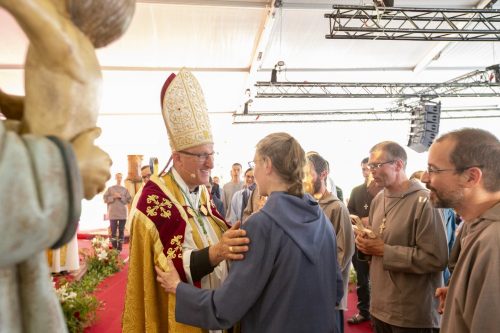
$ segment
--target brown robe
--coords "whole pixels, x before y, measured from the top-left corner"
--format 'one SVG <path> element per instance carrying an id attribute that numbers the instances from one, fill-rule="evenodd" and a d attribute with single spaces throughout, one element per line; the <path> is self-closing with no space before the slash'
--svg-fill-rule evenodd
<path id="1" fill-rule="evenodd" d="M 438 209 L 433 208 L 429 200 L 429 191 L 418 182 L 412 181 L 409 189 L 401 193 L 388 195 L 385 190 L 381 191 L 372 202 L 370 210 L 369 222 L 376 235 L 382 238 L 385 244 L 383 257 L 373 255 L 370 267 L 371 295 L 370 314 L 376 318 L 386 323 L 396 326 L 412 328 L 438 328 L 440 319 L 437 310 L 438 302 L 434 295 L 436 288 L 443 286 L 442 272 L 446 266 L 448 257 L 447 239 L 441 216 Z M 380 234 L 380 228 L 385 214 L 387 219 L 384 231 Z"/>
<path id="2" fill-rule="evenodd" d="M 500 203 L 498 203 L 475 220 L 469 221 L 462 227 L 461 236 L 456 246 L 460 246 L 460 253 L 450 281 L 449 289 L 447 295 L 440 333 L 499 332 L 500 326 Z"/>

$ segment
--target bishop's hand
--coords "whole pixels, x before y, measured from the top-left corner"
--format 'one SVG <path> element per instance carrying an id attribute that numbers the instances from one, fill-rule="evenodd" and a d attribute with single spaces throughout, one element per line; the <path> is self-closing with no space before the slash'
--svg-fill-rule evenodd
<path id="1" fill-rule="evenodd" d="M 249 247 L 250 240 L 246 235 L 246 231 L 240 228 L 242 222 L 237 221 L 232 227 L 223 234 L 219 242 L 209 248 L 209 255 L 211 264 L 215 266 L 224 260 L 244 260 L 244 253 L 248 251 Z"/>

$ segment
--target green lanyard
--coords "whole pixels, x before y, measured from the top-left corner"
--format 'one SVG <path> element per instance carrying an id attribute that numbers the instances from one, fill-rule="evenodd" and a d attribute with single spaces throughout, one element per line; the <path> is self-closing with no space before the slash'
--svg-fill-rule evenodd
<path id="1" fill-rule="evenodd" d="M 201 227 L 208 243 L 211 245 L 210 239 L 208 238 L 208 234 L 203 219 L 199 213 L 199 208 L 197 211 L 194 207 L 194 206 L 189 198 L 189 195 L 187 194 L 176 180 L 174 175 L 172 175 L 172 178 L 179 188 L 183 194 L 185 198 L 189 204 L 190 207 L 193 211 L 195 213 L 196 219 Z M 200 195 L 200 203 L 201 201 L 201 193 Z"/>

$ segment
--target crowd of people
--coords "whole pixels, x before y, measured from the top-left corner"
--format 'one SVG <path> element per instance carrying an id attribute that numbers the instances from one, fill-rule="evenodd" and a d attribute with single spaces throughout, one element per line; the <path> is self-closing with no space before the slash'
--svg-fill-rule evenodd
<path id="1" fill-rule="evenodd" d="M 123 332 L 315 332 L 342 333 L 351 260 L 357 274 L 358 312 L 346 321 L 352 325 L 370 320 L 375 333 L 470 333 L 497 332 L 500 322 L 500 144 L 494 133 L 468 127 L 440 135 L 430 146 L 426 170 L 407 177 L 407 156 L 404 147 L 390 140 L 374 144 L 360 164 L 365 181 L 353 190 L 345 206 L 341 189 L 329 183 L 330 164 L 317 152 L 306 153 L 299 142 L 287 133 L 272 133 L 258 141 L 253 158 L 241 181 L 242 164 L 232 164 L 231 181 L 220 188 L 218 177 L 211 178 L 215 154 L 211 127 L 201 87 L 192 73 L 184 69 L 168 78 L 161 91 L 161 106 L 171 148 L 171 165 L 160 171 L 157 163 L 140 169 L 143 185 L 133 199 L 121 184 L 122 174 L 115 174 L 116 184 L 104 193 L 111 225 L 113 247 L 121 251 L 126 224 L 130 230 L 130 259 L 122 324 Z M 67 332 L 66 325 L 48 278 L 49 272 L 43 251 L 49 247 L 56 249 L 74 238 L 83 198 L 90 199 L 100 192 L 109 176 L 110 157 L 93 143 L 101 132 L 96 126 L 101 75 L 94 47 L 102 47 L 123 34 L 133 15 L 135 0 L 96 2 L 94 8 L 83 2 L 54 0 L 0 1 L 0 6 L 13 15 L 30 40 L 26 63 L 26 97 L 11 96 L 0 91 L 0 109 L 8 121 L 0 123 L 0 144 L 2 176 L 15 169 L 23 177 L 4 177 L 0 185 L 13 194 L 0 202 L 0 225 L 5 235 L 0 243 L 0 332 Z M 18 210 L 20 197 L 24 206 Z"/>
<path id="2" fill-rule="evenodd" d="M 404 148 L 396 142 L 386 141 L 375 144 L 360 163 L 364 182 L 353 189 L 346 203 L 338 196 L 340 188 L 330 185 L 330 164 L 317 152 L 305 153 L 299 142 L 287 133 L 272 133 L 257 143 L 254 157 L 241 178 L 242 164 L 234 163 L 231 167 L 231 180 L 221 187 L 218 177 L 211 177 L 215 154 L 210 126 L 202 91 L 195 77 L 186 69 L 167 79 L 161 92 L 162 108 L 172 150 L 172 166 L 161 172 L 156 164 L 135 201 L 129 219 L 131 223 L 130 263 L 122 332 L 205 332 L 343 332 L 344 312 L 347 308 L 347 291 L 351 262 L 357 277 L 358 312 L 346 321 L 352 326 L 370 320 L 374 332 L 493 332 L 498 325 L 500 257 L 500 144 L 495 135 L 480 129 L 462 129 L 445 134 L 436 140 L 430 148 L 427 169 L 407 176 L 407 156 Z"/>

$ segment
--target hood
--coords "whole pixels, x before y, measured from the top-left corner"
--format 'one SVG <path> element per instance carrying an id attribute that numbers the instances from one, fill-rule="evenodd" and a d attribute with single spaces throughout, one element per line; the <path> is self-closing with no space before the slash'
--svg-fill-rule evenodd
<path id="1" fill-rule="evenodd" d="M 311 262 L 316 263 L 320 256 L 320 248 L 324 238 L 333 236 L 333 230 L 331 226 L 316 200 L 308 194 L 305 195 L 301 198 L 282 192 L 272 192 L 265 205 L 260 211 L 275 223 L 291 238 L 304 254 Z"/>
<path id="2" fill-rule="evenodd" d="M 410 185 L 408 189 L 402 192 L 398 193 L 391 194 L 387 194 L 387 197 L 399 197 L 406 196 L 412 193 L 419 191 L 424 190 L 428 192 L 429 190 L 425 188 L 423 184 L 420 182 L 416 180 L 410 180 Z M 384 190 L 379 192 L 380 195 L 380 193 L 384 193 L 386 192 L 385 188 Z"/>
<path id="3" fill-rule="evenodd" d="M 320 205 L 325 205 L 325 206 L 333 202 L 337 201 L 341 201 L 336 195 L 335 193 L 329 193 L 328 195 L 324 197 L 319 200 L 318 201 Z"/>

